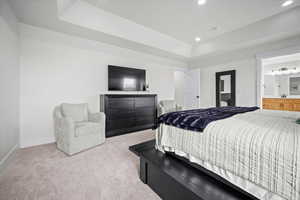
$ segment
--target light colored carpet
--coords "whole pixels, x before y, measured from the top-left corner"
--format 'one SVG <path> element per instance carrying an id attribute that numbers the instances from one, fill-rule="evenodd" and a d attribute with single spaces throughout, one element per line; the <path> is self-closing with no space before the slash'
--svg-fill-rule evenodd
<path id="1" fill-rule="evenodd" d="M 55 144 L 50 144 L 18 150 L 12 160 L 1 173 L 0 178 L 0 199 L 3 200 L 156 200 L 160 199 L 150 188 L 139 180 L 139 158 L 128 150 L 129 146 L 135 144 L 154 138 L 154 132 L 150 131 L 144 131 L 117 137 L 109 138 L 104 144 L 70 157 L 56 149 Z"/>

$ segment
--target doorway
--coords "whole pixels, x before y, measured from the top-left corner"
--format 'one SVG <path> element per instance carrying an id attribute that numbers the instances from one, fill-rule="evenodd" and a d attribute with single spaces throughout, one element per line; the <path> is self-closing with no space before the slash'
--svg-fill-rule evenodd
<path id="1" fill-rule="evenodd" d="M 236 104 L 236 71 L 234 70 L 230 70 L 232 71 L 228 71 L 218 72 L 216 74 L 216 107 L 235 106 Z"/>
<path id="2" fill-rule="evenodd" d="M 279 56 L 263 58 L 261 61 L 260 91 L 260 104 L 263 109 L 277 110 L 296 111 L 300 111 L 300 53 L 295 53 L 293 54 Z"/>
<path id="3" fill-rule="evenodd" d="M 174 73 L 175 85 L 175 101 L 185 109 L 198 109 L 200 106 L 200 69 L 192 69 L 194 70 L 184 71 L 177 71 Z"/>

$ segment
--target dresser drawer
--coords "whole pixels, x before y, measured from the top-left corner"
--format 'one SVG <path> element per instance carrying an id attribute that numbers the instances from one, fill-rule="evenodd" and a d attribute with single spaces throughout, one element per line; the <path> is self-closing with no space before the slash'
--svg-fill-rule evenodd
<path id="1" fill-rule="evenodd" d="M 148 116 L 150 117 L 141 117 L 136 119 L 136 126 L 150 125 L 154 125 L 154 117 Z"/>
<path id="2" fill-rule="evenodd" d="M 112 130 L 123 129 L 129 128 L 133 126 L 135 126 L 135 118 L 129 118 L 125 119 L 121 119 L 111 120 L 107 120 L 107 124 L 106 122 L 107 128 L 108 130 Z"/>
<path id="3" fill-rule="evenodd" d="M 138 97 L 140 98 L 135 98 L 135 106 L 136 108 L 145 107 L 153 107 L 155 103 L 155 99 L 150 97 L 151 98 L 147 97 Z"/>
<path id="4" fill-rule="evenodd" d="M 129 110 L 133 110 L 134 108 L 134 106 L 135 102 L 133 98 L 120 98 L 118 99 L 114 98 L 110 98 L 108 101 L 108 109 L 118 109 Z"/>
<path id="5" fill-rule="evenodd" d="M 155 109 L 154 111 L 153 107 L 142 107 L 140 108 L 136 108 L 135 110 L 135 114 L 137 118 L 140 117 L 154 116 L 155 114 Z"/>
<path id="6" fill-rule="evenodd" d="M 109 109 L 106 116 L 108 120 L 117 119 L 125 119 L 129 117 L 127 116 L 135 116 L 135 111 L 132 109 L 117 109 L 113 108 L 115 109 Z"/>

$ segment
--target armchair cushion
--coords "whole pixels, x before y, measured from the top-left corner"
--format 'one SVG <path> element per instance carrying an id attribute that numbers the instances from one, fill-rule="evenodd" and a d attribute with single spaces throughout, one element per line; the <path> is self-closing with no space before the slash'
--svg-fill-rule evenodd
<path id="1" fill-rule="evenodd" d="M 65 117 L 70 118 L 75 122 L 79 122 L 88 121 L 88 105 L 86 104 L 71 104 L 63 103 L 61 107 L 62 108 L 62 112 L 64 116 Z"/>
<path id="2" fill-rule="evenodd" d="M 75 137 L 79 137 L 84 136 L 96 134 L 96 135 L 100 133 L 101 131 L 101 124 L 92 122 L 76 122 L 75 125 Z"/>

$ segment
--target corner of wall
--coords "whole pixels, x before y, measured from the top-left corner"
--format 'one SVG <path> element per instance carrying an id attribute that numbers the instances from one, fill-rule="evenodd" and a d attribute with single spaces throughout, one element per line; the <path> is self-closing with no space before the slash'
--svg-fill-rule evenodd
<path id="1" fill-rule="evenodd" d="M 16 144 L 15 146 L 11 148 L 7 154 L 0 160 L 0 174 L 3 171 L 13 157 L 16 151 L 19 147 L 19 144 Z"/>
<path id="2" fill-rule="evenodd" d="M 20 127 L 19 119 L 20 115 L 20 61 L 20 53 L 19 27 L 18 20 L 11 6 L 7 0 L 0 0 L 0 22 L 1 30 L 0 28 L 1 42 L 0 51 L 6 52 L 5 54 L 1 54 L 0 57 L 1 62 L 0 75 L 2 97 L 0 118 L 3 123 L 2 128 L 6 131 L 1 131 L 0 136 L 1 143 L 0 154 L 0 171 L 4 168 L 14 153 L 19 147 Z"/>

